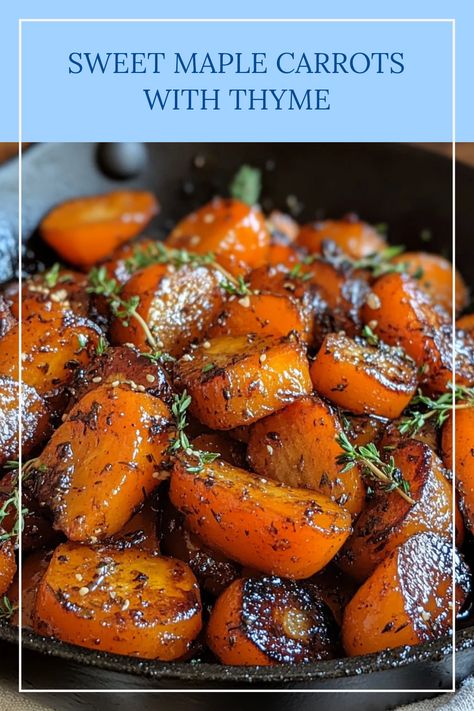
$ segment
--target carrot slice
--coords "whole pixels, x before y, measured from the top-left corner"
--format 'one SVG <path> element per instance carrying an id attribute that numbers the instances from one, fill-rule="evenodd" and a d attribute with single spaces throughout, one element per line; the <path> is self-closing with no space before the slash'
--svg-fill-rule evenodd
<path id="1" fill-rule="evenodd" d="M 206 634 L 209 646 L 222 663 L 233 665 L 272 665 L 281 663 L 292 664 L 312 662 L 338 656 L 338 632 L 331 612 L 318 595 L 315 588 L 305 583 L 272 577 L 237 579 L 218 599 L 211 613 Z"/>
<path id="2" fill-rule="evenodd" d="M 19 393 L 19 383 L 11 378 L 0 376 L 0 467 L 5 464 L 7 460 L 17 460 L 19 456 L 19 429 L 18 425 Z M 50 414 L 43 399 L 39 396 L 35 389 L 23 383 L 22 390 L 21 435 L 22 433 L 21 448 L 24 459 L 36 447 L 42 443 L 49 431 Z"/>
<path id="3" fill-rule="evenodd" d="M 320 570 L 335 554 L 349 535 L 351 523 L 350 514 L 319 492 L 287 487 L 264 479 L 218 460 L 205 466 L 198 472 L 190 472 L 187 467 L 196 465 L 191 457 L 188 462 L 176 462 L 172 473 L 169 496 L 172 502 L 185 516 L 186 525 L 208 545 L 244 565 L 266 572 L 293 578 L 305 578 Z"/>
<path id="4" fill-rule="evenodd" d="M 220 285 L 223 279 L 218 271 L 210 267 L 185 265 L 178 269 L 160 264 L 147 267 L 135 274 L 126 284 L 121 293 L 121 298 L 127 300 L 133 297 L 139 297 L 137 312 L 147 323 L 160 349 L 175 357 L 179 357 L 189 346 L 191 342 L 200 337 L 217 317 L 223 306 L 223 293 Z M 112 322 L 111 333 L 113 342 L 117 344 L 132 343 L 142 350 L 150 350 L 144 331 L 134 318 L 125 323 L 117 318 Z"/>
<path id="5" fill-rule="evenodd" d="M 451 542 L 431 532 L 414 535 L 389 554 L 357 592 L 345 609 L 342 628 L 342 639 L 345 652 L 351 656 L 366 654 L 403 645 L 414 645 L 441 637 L 449 631 L 452 625 L 453 587 L 453 560 Z M 455 603 L 456 612 L 463 605 L 470 587 L 469 573 L 466 565 L 457 554 L 455 561 L 457 573 Z"/>
<path id="6" fill-rule="evenodd" d="M 393 263 L 406 265 L 408 273 L 413 276 L 419 274 L 417 281 L 419 287 L 431 297 L 434 303 L 441 305 L 445 310 L 451 313 L 453 309 L 453 266 L 451 262 L 440 255 L 423 252 L 406 252 L 394 257 Z M 458 313 L 468 304 L 468 290 L 460 273 L 456 269 L 455 276 L 455 308 Z"/>
<path id="7" fill-rule="evenodd" d="M 38 459 L 37 488 L 39 502 L 50 509 L 54 517 L 54 527 L 64 532 L 71 541 L 93 541 L 118 533 L 145 497 L 158 483 L 159 469 L 169 442 L 170 414 L 166 405 L 159 399 L 143 392 L 136 392 L 124 385 L 116 387 L 104 385 L 88 393 L 76 404 L 60 427 L 56 430 Z"/>
<path id="8" fill-rule="evenodd" d="M 296 300 L 286 296 L 269 294 L 253 294 L 228 301 L 224 309 L 218 316 L 215 323 L 208 331 L 208 337 L 223 335 L 241 336 L 253 333 L 258 336 L 287 336 L 291 333 L 299 334 L 300 340 L 307 342 L 311 336 L 312 328 L 312 321 L 308 314 L 302 309 Z"/>
<path id="9" fill-rule="evenodd" d="M 456 325 L 457 328 L 467 333 L 472 337 L 474 337 L 474 314 L 468 314 L 457 320 Z"/>
<path id="10" fill-rule="evenodd" d="M 190 410 L 202 423 L 214 429 L 225 430 L 251 423 L 283 407 L 312 389 L 305 350 L 295 339 L 259 338 L 239 336 L 219 336 L 205 342 L 178 361 L 176 369 L 176 382 L 181 389 L 186 389 L 192 398 Z"/>
<path id="11" fill-rule="evenodd" d="M 414 534 L 426 531 L 433 531 L 450 539 L 452 531 L 452 489 L 441 461 L 428 445 L 410 439 L 392 452 L 395 464 L 410 487 L 410 496 L 416 503 L 411 504 L 394 492 L 378 491 L 362 512 L 354 527 L 354 531 L 341 553 L 338 563 L 343 570 L 358 580 L 366 579 L 387 554 Z M 463 531 L 459 512 L 456 511 L 460 543 Z"/>
<path id="12" fill-rule="evenodd" d="M 382 250 L 386 247 L 385 239 L 375 228 L 349 215 L 348 218 L 340 220 L 328 220 L 304 225 L 300 230 L 297 237 L 297 243 L 312 253 L 318 253 L 322 251 L 323 241 L 332 240 L 342 251 L 354 258 L 361 258 Z"/>
<path id="13" fill-rule="evenodd" d="M 77 645 L 124 655 L 163 660 L 177 659 L 187 652 L 201 628 L 201 604 L 197 582 L 189 567 L 180 561 L 156 556 L 135 548 L 120 550 L 112 546 L 88 546 L 66 543 L 58 547 L 39 586 L 36 598 L 34 621 L 36 631 Z"/>
<path id="14" fill-rule="evenodd" d="M 344 409 L 357 414 L 372 414 L 392 419 L 399 416 L 408 404 L 416 391 L 417 383 L 417 368 L 414 362 L 396 349 L 382 344 L 372 346 L 362 339 L 351 339 L 342 334 L 329 334 L 324 340 L 310 368 L 311 378 L 316 391 Z"/>
<path id="15" fill-rule="evenodd" d="M 116 247 L 141 232 L 158 212 L 158 204 L 155 197 L 150 192 L 126 190 L 72 200 L 62 203 L 53 209 L 40 223 L 40 233 L 45 242 L 51 247 L 66 261 L 78 267 L 89 267 L 108 256 Z"/>
<path id="16" fill-rule="evenodd" d="M 235 199 L 215 199 L 186 217 L 178 223 L 166 240 L 167 246 L 186 249 L 192 252 L 201 254 L 211 252 L 215 254 L 218 262 L 236 276 L 246 272 L 265 263 L 270 242 L 270 235 L 266 226 L 264 217 L 260 210 Z"/>
<path id="17" fill-rule="evenodd" d="M 456 409 L 456 429 L 455 433 L 456 453 L 455 460 L 453 464 L 452 415 L 449 416 L 442 429 L 441 445 L 443 454 L 443 460 L 446 467 L 455 472 L 457 488 L 460 498 L 460 504 L 467 526 L 474 532 L 474 408 Z"/>
<path id="18" fill-rule="evenodd" d="M 337 457 L 342 454 L 342 450 L 335 440 L 342 429 L 333 409 L 317 397 L 309 396 L 300 399 L 276 413 L 257 422 L 251 427 L 247 455 L 252 469 L 262 476 L 267 476 L 292 487 L 307 487 L 326 495 L 354 515 L 361 511 L 365 498 L 365 489 L 359 471 L 355 468 L 341 475 L 342 466 L 337 464 Z"/>
<path id="19" fill-rule="evenodd" d="M 17 568 L 15 559 L 14 546 L 11 538 L 6 538 L 2 540 L 4 533 L 3 529 L 0 529 L 0 595 L 4 595 L 8 589 L 12 582 Z"/>

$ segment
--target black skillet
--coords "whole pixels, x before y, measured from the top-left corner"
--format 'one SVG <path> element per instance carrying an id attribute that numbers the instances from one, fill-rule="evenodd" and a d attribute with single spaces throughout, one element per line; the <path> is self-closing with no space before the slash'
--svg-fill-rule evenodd
<path id="1" fill-rule="evenodd" d="M 292 211 L 299 220 L 354 211 L 372 223 L 388 223 L 390 242 L 416 249 L 422 248 L 447 254 L 451 252 L 452 181 L 450 160 L 409 146 L 392 144 L 294 144 L 46 144 L 34 146 L 23 157 L 23 235 L 25 243 L 24 267 L 28 272 L 50 262 L 53 257 L 43 246 L 34 231 L 40 219 L 54 204 L 68 198 L 126 186 L 151 188 L 159 198 L 163 209 L 148 232 L 161 237 L 177 219 L 218 192 L 224 194 L 231 176 L 243 162 L 263 168 L 262 204 L 267 212 L 274 207 Z M 450 688 L 452 663 L 451 643 L 446 639 L 412 648 L 399 649 L 362 657 L 329 661 L 303 666 L 249 669 L 205 663 L 164 664 L 116 656 L 75 647 L 24 632 L 23 684 L 26 688 L 175 689 L 209 689 L 356 690 L 398 690 L 393 694 L 382 693 L 345 695 L 317 693 L 313 695 L 272 694 L 258 697 L 258 704 L 285 707 L 324 704 L 326 711 L 345 708 L 382 711 L 421 696 L 413 690 L 430 690 Z M 0 280 L 5 280 L 13 275 L 18 230 L 17 207 L 17 166 L 13 162 L 0 170 Z M 474 266 L 470 258 L 474 219 L 474 169 L 457 165 L 457 260 L 469 283 L 474 283 Z M 457 633 L 456 682 L 474 672 L 474 626 L 468 626 Z M 170 708 L 221 706 L 220 695 L 198 694 L 185 699 L 179 694 L 166 697 Z M 0 640 L 14 642 L 16 634 L 6 626 L 0 629 Z M 225 701 L 230 707 L 240 696 Z"/>

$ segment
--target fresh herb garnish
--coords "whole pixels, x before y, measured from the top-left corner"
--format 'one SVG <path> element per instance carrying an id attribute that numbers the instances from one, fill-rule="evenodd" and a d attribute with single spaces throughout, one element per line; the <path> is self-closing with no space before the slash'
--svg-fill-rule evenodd
<path id="1" fill-rule="evenodd" d="M 407 266 L 403 263 L 394 264 L 391 260 L 402 253 L 406 249 L 402 246 L 390 246 L 378 252 L 356 260 L 352 260 L 352 268 L 357 269 L 366 270 L 371 272 L 373 277 L 376 278 L 386 274 L 395 273 L 402 273 L 407 271 Z"/>
<path id="2" fill-rule="evenodd" d="M 364 325 L 364 326 L 361 332 L 361 336 L 365 339 L 368 345 L 374 346 L 378 346 L 380 342 L 379 336 L 373 332 L 373 331 L 368 325 Z"/>
<path id="3" fill-rule="evenodd" d="M 211 362 L 206 364 L 202 367 L 202 373 L 206 373 L 212 370 L 215 366 L 215 364 Z"/>
<path id="4" fill-rule="evenodd" d="M 155 242 L 143 248 L 136 247 L 131 257 L 126 260 L 125 265 L 131 275 L 138 270 L 156 264 L 168 264 L 178 269 L 186 265 L 194 267 L 203 266 L 212 266 L 224 278 L 220 285 L 226 292 L 232 295 L 244 296 L 252 292 L 241 276 L 235 277 L 217 262 L 213 253 L 197 254 L 184 249 L 178 249 L 170 248 L 160 242 Z"/>
<path id="5" fill-rule="evenodd" d="M 455 386 L 454 389 L 450 383 L 450 390 L 444 393 L 435 399 L 431 398 L 420 391 L 412 400 L 408 408 L 408 412 L 402 419 L 399 428 L 400 433 L 404 435 L 414 435 L 422 429 L 428 420 L 432 420 L 435 427 L 441 427 L 448 418 L 453 409 L 463 409 L 474 407 L 474 388 L 470 388 L 463 386 Z"/>
<path id="6" fill-rule="evenodd" d="M 18 607 L 14 606 L 5 594 L 0 600 L 0 620 L 10 620 L 17 608 Z"/>
<path id="7" fill-rule="evenodd" d="M 246 164 L 242 165 L 234 176 L 229 187 L 229 192 L 232 198 L 240 200 L 245 203 L 252 206 L 256 204 L 259 200 L 261 191 L 261 171 Z"/>
<path id="8" fill-rule="evenodd" d="M 146 321 L 137 311 L 140 301 L 139 297 L 135 295 L 126 300 L 122 299 L 120 296 L 121 287 L 115 279 L 109 278 L 105 266 L 95 267 L 88 274 L 89 284 L 87 288 L 87 292 L 102 296 L 107 299 L 113 315 L 121 319 L 126 327 L 132 319 L 136 320 L 144 332 L 147 342 L 155 353 L 158 349 L 157 343 Z"/>
<path id="9" fill-rule="evenodd" d="M 182 451 L 188 456 L 197 458 L 197 462 L 196 466 L 187 466 L 187 470 L 192 473 L 199 473 L 203 469 L 205 465 L 212 462 L 220 456 L 218 453 L 206 452 L 194 448 L 190 442 L 185 431 L 188 425 L 187 418 L 187 411 L 192 401 L 191 397 L 185 389 L 181 395 L 175 394 L 173 403 L 171 409 L 174 417 L 176 429 L 176 435 L 171 441 L 167 451 L 174 455 Z"/>
<path id="10" fill-rule="evenodd" d="M 107 351 L 108 347 L 108 343 L 105 337 L 101 334 L 99 337 L 98 342 L 96 348 L 96 354 L 98 355 L 102 355 Z"/>
<path id="11" fill-rule="evenodd" d="M 156 364 L 161 364 L 169 362 L 174 362 L 177 360 L 173 356 L 163 351 L 157 351 L 153 353 L 141 352 L 140 355 L 148 359 Z"/>
<path id="12" fill-rule="evenodd" d="M 383 490 L 387 492 L 395 491 L 403 498 L 410 503 L 414 505 L 415 501 L 410 497 L 410 490 L 409 483 L 404 479 L 400 470 L 396 466 L 392 455 L 387 462 L 383 461 L 379 452 L 374 443 L 370 443 L 366 445 L 353 445 L 349 440 L 345 433 L 342 431 L 336 440 L 343 450 L 342 454 L 338 456 L 337 460 L 338 464 L 343 465 L 341 474 L 351 469 L 357 465 L 361 465 L 363 473 L 371 479 L 381 484 Z"/>
<path id="13" fill-rule="evenodd" d="M 312 277 L 312 272 L 303 272 L 303 267 L 305 264 L 305 262 L 297 262 L 291 269 L 288 273 L 288 278 L 294 280 L 299 280 L 303 282 L 310 280 Z"/>
<path id="14" fill-rule="evenodd" d="M 57 284 L 59 276 L 60 268 L 61 268 L 59 263 L 55 263 L 52 267 L 43 274 L 43 278 L 46 285 L 50 288 L 54 288 Z"/>

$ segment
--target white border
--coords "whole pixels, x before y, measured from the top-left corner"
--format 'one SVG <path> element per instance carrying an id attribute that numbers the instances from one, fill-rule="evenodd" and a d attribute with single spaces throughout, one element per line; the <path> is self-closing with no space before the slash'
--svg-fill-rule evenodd
<path id="1" fill-rule="evenodd" d="M 456 243 L 455 239 L 456 223 L 456 80 L 456 22 L 455 18 L 147 18 L 18 18 L 18 44 L 19 48 L 18 65 L 18 131 L 19 153 L 18 194 L 19 226 L 19 307 L 21 316 L 22 300 L 21 280 L 22 266 L 22 72 L 22 31 L 23 23 L 63 23 L 68 22 L 87 23 L 91 22 L 102 23 L 241 23 L 415 23 L 450 23 L 452 31 L 452 216 L 452 260 L 456 265 Z M 24 689 L 22 682 L 22 566 L 19 565 L 19 598 L 18 667 L 19 672 L 18 689 L 19 693 L 126 693 L 178 693 L 182 694 L 191 693 L 335 693 L 347 694 L 354 693 L 373 693 L 450 694 L 455 691 L 456 653 L 455 605 L 453 603 L 452 670 L 452 689 L 349 689 L 345 690 L 333 689 L 255 689 L 251 688 L 233 689 L 193 689 L 189 688 L 171 689 Z M 22 393 L 21 360 L 22 326 L 20 317 L 19 324 L 19 398 L 21 403 Z M 455 537 L 455 520 L 453 514 L 452 531 L 453 574 L 453 595 L 455 595 L 455 573 L 454 569 Z M 452 369 L 454 382 L 455 379 L 455 339 L 454 335 L 455 315 L 453 308 Z M 453 443 L 453 464 L 455 460 L 455 408 L 452 425 Z M 455 291 L 455 273 L 453 269 L 452 292 L 453 304 Z M 22 480 L 19 476 L 19 495 L 21 501 L 22 491 Z M 456 505 L 455 488 L 453 484 L 453 512 Z M 20 446 L 19 461 L 19 472 L 23 466 Z M 22 553 L 22 538 L 20 535 L 19 550 L 20 560 Z M 19 414 L 19 440 L 21 443 L 21 418 Z M 453 465 L 453 475 L 455 484 L 455 473 Z"/>

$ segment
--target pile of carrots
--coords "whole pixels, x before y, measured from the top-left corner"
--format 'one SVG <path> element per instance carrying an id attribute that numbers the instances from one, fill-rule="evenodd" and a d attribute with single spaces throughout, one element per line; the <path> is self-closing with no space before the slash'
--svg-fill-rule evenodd
<path id="1" fill-rule="evenodd" d="M 54 208 L 39 225 L 43 240 L 57 252 L 60 263 L 23 281 L 20 301 L 14 285 L 5 286 L 0 302 L 0 467 L 0 613 L 18 623 L 17 538 L 22 533 L 22 624 L 41 634 L 97 650 L 158 660 L 213 659 L 225 664 L 256 665 L 309 662 L 424 642 L 448 634 L 471 589 L 470 574 L 462 552 L 452 553 L 453 520 L 458 549 L 474 527 L 474 315 L 464 315 L 469 291 L 458 273 L 452 299 L 453 267 L 444 257 L 424 252 L 402 252 L 389 246 L 383 233 L 354 216 L 302 225 L 278 211 L 265 217 L 259 207 L 237 198 L 217 198 L 181 220 L 161 244 L 142 234 L 160 207 L 148 192 L 123 191 L 69 201 Z M 22 381 L 21 442 L 17 426 L 20 368 Z M 456 414 L 456 462 L 452 462 L 454 410 Z M 451 472 L 457 467 L 456 504 Z M 21 476 L 23 501 L 15 494 Z M 453 336 L 452 313 L 460 318 Z M 23 471 L 15 464 L 21 447 Z"/>

